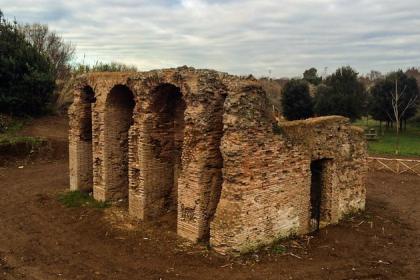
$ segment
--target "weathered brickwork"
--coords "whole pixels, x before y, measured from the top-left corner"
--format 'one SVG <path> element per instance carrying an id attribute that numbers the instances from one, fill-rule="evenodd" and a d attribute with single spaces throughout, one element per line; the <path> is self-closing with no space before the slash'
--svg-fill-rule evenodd
<path id="1" fill-rule="evenodd" d="M 170 213 L 177 219 L 177 231 L 179 235 L 193 241 L 208 241 L 214 249 L 222 253 L 236 252 L 249 249 L 292 234 L 304 234 L 338 221 L 344 214 L 364 209 L 365 199 L 366 148 L 361 131 L 352 127 L 347 119 L 335 116 L 275 124 L 267 110 L 267 100 L 259 82 L 251 78 L 245 79 L 214 71 L 182 68 L 135 73 L 95 73 L 79 77 L 75 92 L 75 99 L 69 111 L 70 121 L 70 186 L 72 190 L 92 191 L 96 200 L 127 200 L 130 214 L 143 220 L 149 221 Z"/>

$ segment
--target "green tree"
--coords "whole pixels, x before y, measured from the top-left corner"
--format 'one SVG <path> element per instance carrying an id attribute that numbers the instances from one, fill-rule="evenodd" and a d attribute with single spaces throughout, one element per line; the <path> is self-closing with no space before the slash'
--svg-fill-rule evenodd
<path id="1" fill-rule="evenodd" d="M 51 64 L 48 59 L 38 52 L 31 44 L 26 41 L 22 33 L 19 31 L 16 23 L 11 23 L 4 18 L 0 10 L 0 113 L 4 113 L 18 115 L 36 115 L 44 112 L 51 99 L 55 83 Z"/>
<path id="2" fill-rule="evenodd" d="M 282 97 L 281 102 L 283 114 L 287 120 L 292 120 L 305 119 L 313 116 L 313 101 L 310 95 L 308 82 L 298 79 L 293 79 L 287 82 L 282 91 Z"/>
<path id="3" fill-rule="evenodd" d="M 386 83 L 384 79 L 378 79 L 375 83 L 369 90 L 368 109 L 368 114 L 375 120 L 379 121 L 380 125 L 380 133 L 382 133 L 382 122 L 386 122 L 388 127 L 392 120 L 390 117 L 392 114 L 392 107 L 389 105 L 391 104 L 387 94 L 384 94 L 384 92 L 389 92 L 392 90 L 388 83 Z"/>
<path id="4" fill-rule="evenodd" d="M 318 85 L 321 83 L 322 79 L 322 78 L 318 76 L 317 71 L 317 69 L 312 67 L 312 68 L 305 70 L 303 74 L 303 79 L 310 83 L 314 85 Z"/>
<path id="5" fill-rule="evenodd" d="M 366 112 L 367 100 L 367 96 L 364 85 L 358 80 L 358 73 L 354 71 L 351 67 L 348 66 L 337 69 L 335 73 L 326 78 L 325 83 L 319 86 L 318 86 L 315 98 L 315 103 L 314 110 L 317 115 L 341 115 L 349 118 L 354 121 L 355 119 L 359 118 Z"/>

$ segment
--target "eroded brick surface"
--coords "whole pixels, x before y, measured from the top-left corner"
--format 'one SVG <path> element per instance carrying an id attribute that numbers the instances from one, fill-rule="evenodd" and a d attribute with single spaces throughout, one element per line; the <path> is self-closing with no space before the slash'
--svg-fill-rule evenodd
<path id="1" fill-rule="evenodd" d="M 171 212 L 176 214 L 178 235 L 193 241 L 209 241 L 212 247 L 221 253 L 238 252 L 293 234 L 302 234 L 338 221 L 346 214 L 364 208 L 365 198 L 366 149 L 362 131 L 352 127 L 347 119 L 335 116 L 283 123 L 276 126 L 269 112 L 265 95 L 257 80 L 241 78 L 214 71 L 183 67 L 179 68 L 137 73 L 97 73 L 80 76 L 75 91 L 75 99 L 69 111 L 70 121 L 70 188 L 74 190 L 92 191 L 96 200 L 128 200 L 128 211 L 134 216 L 144 220 L 152 220 Z M 320 200 L 310 196 L 314 187 L 313 163 L 319 160 Z M 318 219 L 313 219 L 314 200 L 319 202 L 317 207 Z"/>

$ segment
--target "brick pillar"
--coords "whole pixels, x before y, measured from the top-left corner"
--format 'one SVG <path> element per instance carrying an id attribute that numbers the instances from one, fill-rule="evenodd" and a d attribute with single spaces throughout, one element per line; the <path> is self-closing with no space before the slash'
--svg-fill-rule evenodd
<path id="1" fill-rule="evenodd" d="M 91 103 L 85 104 L 78 104 L 73 107 L 70 113 L 69 153 L 70 181 L 70 190 L 91 191 L 92 189 L 93 182 L 92 161 L 92 147 L 91 124 Z"/>
<path id="2" fill-rule="evenodd" d="M 223 159 L 220 150 L 220 143 L 223 132 L 223 99 L 220 95 L 219 98 L 210 101 L 206 104 L 201 104 L 202 110 L 197 105 L 187 108 L 186 115 L 186 119 L 193 120 L 186 125 L 185 130 L 182 160 L 182 169 L 178 184 L 178 202 L 177 233 L 181 236 L 194 242 L 201 241 L 208 241 L 210 234 L 210 223 L 213 217 L 220 198 L 221 189 L 223 181 L 222 176 Z"/>
<path id="3" fill-rule="evenodd" d="M 168 209 L 165 208 L 166 196 L 169 190 L 168 186 L 172 185 L 173 175 L 173 169 L 167 160 L 159 158 L 158 155 L 160 152 L 158 146 L 161 144 L 156 144 L 156 140 L 165 137 L 162 135 L 166 130 L 155 132 L 155 116 L 146 116 L 144 122 L 140 125 L 138 137 L 138 146 L 137 151 L 138 155 L 138 178 L 136 182 L 132 181 L 136 186 L 130 187 L 129 200 L 129 210 L 132 215 L 143 220 L 152 220 L 164 214 Z"/>
<path id="4" fill-rule="evenodd" d="M 73 191 L 78 190 L 87 192 L 92 190 L 92 143 L 90 142 L 80 140 L 70 141 L 69 149 L 70 183 L 70 189 Z"/>
<path id="5" fill-rule="evenodd" d="M 138 129 L 134 124 L 129 131 L 129 167 L 128 173 L 129 177 L 129 212 L 132 216 L 143 219 L 144 218 L 143 209 L 142 192 L 139 186 L 140 180 L 140 167 L 138 147 Z"/>

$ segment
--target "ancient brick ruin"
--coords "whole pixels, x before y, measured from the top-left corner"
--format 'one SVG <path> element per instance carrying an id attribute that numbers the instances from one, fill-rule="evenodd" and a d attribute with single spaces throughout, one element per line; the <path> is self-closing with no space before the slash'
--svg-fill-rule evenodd
<path id="1" fill-rule="evenodd" d="M 79 77 L 75 91 L 75 99 L 69 111 L 70 121 L 70 186 L 72 190 L 93 191 L 94 199 L 111 201 L 127 199 L 129 213 L 145 221 L 151 221 L 169 213 L 176 219 L 176 230 L 179 235 L 192 241 L 207 241 L 218 252 L 226 253 L 246 250 L 294 234 L 303 234 L 339 221 L 344 215 L 365 208 L 365 199 L 366 149 L 362 131 L 350 125 L 347 119 L 335 116 L 275 124 L 269 113 L 266 97 L 258 81 L 252 78 L 242 78 L 214 71 L 183 67 L 179 68 L 137 73 L 95 73 Z"/>

